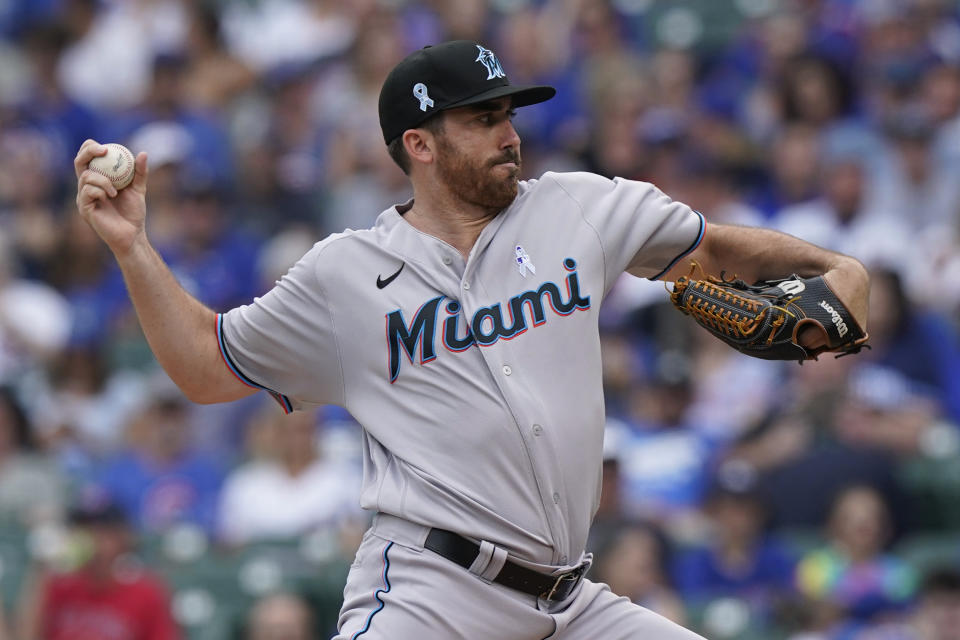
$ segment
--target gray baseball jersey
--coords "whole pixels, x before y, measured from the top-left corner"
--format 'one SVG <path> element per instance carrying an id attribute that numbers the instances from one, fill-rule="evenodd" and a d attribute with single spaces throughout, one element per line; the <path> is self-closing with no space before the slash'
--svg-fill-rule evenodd
<path id="1" fill-rule="evenodd" d="M 520 182 L 517 199 L 483 229 L 466 262 L 454 247 L 411 226 L 401 217 L 411 203 L 386 209 L 371 229 L 333 235 L 316 244 L 267 295 L 218 317 L 218 333 L 225 362 L 245 383 L 271 391 L 286 409 L 332 403 L 345 407 L 363 427 L 364 472 L 361 499 L 362 507 L 497 544 L 517 558 L 546 566 L 578 564 L 599 498 L 604 417 L 597 307 L 622 271 L 655 279 L 698 244 L 706 227 L 702 216 L 647 183 L 601 177 L 586 173 L 545 173 L 540 179 Z"/>

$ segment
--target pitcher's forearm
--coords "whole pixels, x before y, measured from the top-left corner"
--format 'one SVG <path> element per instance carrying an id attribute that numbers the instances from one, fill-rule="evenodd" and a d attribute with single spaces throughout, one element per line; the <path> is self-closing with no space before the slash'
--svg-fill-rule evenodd
<path id="1" fill-rule="evenodd" d="M 711 225 L 711 257 L 715 263 L 711 268 L 725 269 L 730 276 L 734 275 L 749 282 L 785 277 L 794 272 L 804 278 L 819 275 L 856 262 L 851 258 L 822 248 L 794 237 L 770 229 L 719 225 Z"/>
<path id="2" fill-rule="evenodd" d="M 171 378 L 193 402 L 206 403 L 234 400 L 256 392 L 235 378 L 222 361 L 216 334 L 216 314 L 193 297 L 182 288 L 162 259 L 145 238 L 141 237 L 126 253 L 115 256 L 124 276 L 128 292 L 147 340 L 156 358 Z"/>

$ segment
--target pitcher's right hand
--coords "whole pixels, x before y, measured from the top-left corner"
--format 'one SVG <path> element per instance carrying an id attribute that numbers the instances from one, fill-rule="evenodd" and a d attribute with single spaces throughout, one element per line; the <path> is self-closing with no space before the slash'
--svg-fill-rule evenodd
<path id="1" fill-rule="evenodd" d="M 75 173 L 78 179 L 77 207 L 81 216 L 95 231 L 118 258 L 130 252 L 138 240 L 145 239 L 145 223 L 146 211 L 145 198 L 147 182 L 147 153 L 140 152 L 135 159 L 135 175 L 131 184 L 119 192 L 105 176 L 88 169 L 88 165 L 92 158 L 106 154 L 106 146 L 88 138 L 81 146 L 74 160 Z"/>

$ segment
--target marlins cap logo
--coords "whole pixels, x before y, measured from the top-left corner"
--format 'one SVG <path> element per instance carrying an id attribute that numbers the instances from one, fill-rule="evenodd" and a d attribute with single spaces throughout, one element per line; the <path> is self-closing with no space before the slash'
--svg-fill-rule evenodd
<path id="1" fill-rule="evenodd" d="M 481 63 L 486 69 L 488 73 L 487 80 L 498 78 L 504 78 L 505 74 L 498 60 L 492 51 L 476 44 L 479 51 L 479 55 L 475 61 Z"/>

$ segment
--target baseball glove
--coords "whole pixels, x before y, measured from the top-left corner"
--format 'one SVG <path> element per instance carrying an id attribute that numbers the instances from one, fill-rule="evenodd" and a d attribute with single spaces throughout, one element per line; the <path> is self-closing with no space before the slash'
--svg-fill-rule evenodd
<path id="1" fill-rule="evenodd" d="M 752 285 L 738 279 L 728 280 L 709 275 L 697 280 L 691 278 L 700 265 L 692 263 L 690 275 L 677 278 L 670 299 L 680 311 L 693 317 L 696 322 L 734 348 L 748 355 L 764 359 L 804 361 L 814 359 L 823 352 L 837 352 L 841 356 L 859 352 L 866 344 L 868 337 L 821 276 L 802 278 L 796 275 L 778 280 L 762 281 Z M 809 350 L 796 341 L 800 331 L 811 323 L 825 333 L 827 345 Z"/>

